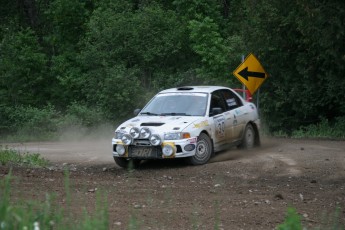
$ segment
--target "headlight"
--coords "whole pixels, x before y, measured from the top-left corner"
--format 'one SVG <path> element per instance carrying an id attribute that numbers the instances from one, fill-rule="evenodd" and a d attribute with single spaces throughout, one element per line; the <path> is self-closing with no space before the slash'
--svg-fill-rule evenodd
<path id="1" fill-rule="evenodd" d="M 134 138 L 135 139 L 139 137 L 140 136 L 140 132 L 139 128 L 135 127 L 134 127 L 130 129 L 130 132 L 129 132 L 133 139 Z"/>
<path id="2" fill-rule="evenodd" d="M 125 154 L 126 150 L 124 146 L 120 144 L 117 144 L 116 147 L 116 152 L 121 156 Z"/>
<path id="3" fill-rule="evenodd" d="M 150 128 L 145 127 L 141 129 L 140 132 L 140 138 L 147 139 L 150 137 L 151 133 L 149 129 Z"/>
<path id="4" fill-rule="evenodd" d="M 165 133 L 164 136 L 164 140 L 176 140 L 180 139 L 180 133 Z"/>
<path id="5" fill-rule="evenodd" d="M 175 146 L 171 144 L 165 144 L 163 148 L 162 147 L 162 152 L 164 156 L 169 157 L 175 153 Z"/>
<path id="6" fill-rule="evenodd" d="M 132 139 L 130 135 L 126 134 L 124 134 L 121 139 L 124 144 L 126 145 L 130 145 L 132 143 Z"/>
<path id="7" fill-rule="evenodd" d="M 122 138 L 124 134 L 124 133 L 117 131 L 115 131 L 115 139 L 122 139 Z"/>
<path id="8" fill-rule="evenodd" d="M 153 134 L 150 138 L 150 142 L 153 146 L 157 146 L 161 144 L 162 142 L 162 141 L 159 135 L 154 134 L 154 136 Z"/>
<path id="9" fill-rule="evenodd" d="M 182 133 L 178 132 L 176 133 L 165 133 L 164 136 L 164 140 L 171 140 L 186 139 L 191 137 L 190 133 Z"/>

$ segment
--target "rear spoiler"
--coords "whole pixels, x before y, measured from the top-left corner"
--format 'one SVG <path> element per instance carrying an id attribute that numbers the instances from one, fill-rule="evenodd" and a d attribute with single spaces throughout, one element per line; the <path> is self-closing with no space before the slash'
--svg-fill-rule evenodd
<path id="1" fill-rule="evenodd" d="M 250 90 L 240 89 L 232 89 L 241 95 L 245 100 L 245 101 L 249 102 L 252 102 L 252 96 L 250 92 L 248 91 Z"/>

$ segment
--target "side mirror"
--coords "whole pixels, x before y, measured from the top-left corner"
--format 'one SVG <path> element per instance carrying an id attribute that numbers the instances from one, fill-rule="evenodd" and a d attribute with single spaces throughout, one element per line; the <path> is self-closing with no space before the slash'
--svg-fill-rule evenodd
<path id="1" fill-rule="evenodd" d="M 222 108 L 218 107 L 215 107 L 211 109 L 211 113 L 213 117 L 214 116 L 222 113 L 223 112 Z"/>
<path id="2" fill-rule="evenodd" d="M 134 116 L 136 116 L 140 113 L 141 109 L 135 109 L 133 112 Z"/>

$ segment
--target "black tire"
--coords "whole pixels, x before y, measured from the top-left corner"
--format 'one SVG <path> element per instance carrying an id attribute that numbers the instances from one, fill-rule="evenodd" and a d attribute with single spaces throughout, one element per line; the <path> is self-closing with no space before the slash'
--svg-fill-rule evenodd
<path id="1" fill-rule="evenodd" d="M 119 157 L 114 157 L 114 159 L 117 165 L 123 168 L 128 169 L 132 169 L 137 168 L 140 164 L 141 160 L 136 159 L 132 159 Z"/>
<path id="2" fill-rule="evenodd" d="M 250 149 L 254 147 L 255 146 L 256 134 L 256 133 L 252 125 L 251 124 L 247 124 L 247 125 L 244 132 L 243 138 L 241 143 L 238 147 L 242 149 Z"/>
<path id="3" fill-rule="evenodd" d="M 213 149 L 211 140 L 207 134 L 201 133 L 198 138 L 195 155 L 189 158 L 188 159 L 190 164 L 195 165 L 200 165 L 204 164 L 208 162 L 213 152 Z"/>

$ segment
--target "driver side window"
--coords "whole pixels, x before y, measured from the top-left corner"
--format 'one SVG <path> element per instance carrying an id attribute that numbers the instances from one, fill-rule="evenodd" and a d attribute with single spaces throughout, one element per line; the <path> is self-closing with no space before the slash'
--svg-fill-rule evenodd
<path id="1" fill-rule="evenodd" d="M 243 105 L 241 101 L 238 97 L 238 96 L 234 94 L 234 93 L 229 90 L 222 90 L 222 93 L 225 99 L 227 107 L 227 110 L 232 110 L 239 107 Z"/>
<path id="2" fill-rule="evenodd" d="M 220 108 L 222 113 L 226 111 L 226 105 L 222 95 L 220 91 L 216 91 L 212 93 L 211 97 L 210 112 L 210 116 L 214 116 L 216 114 L 213 114 L 213 108 Z"/>

